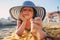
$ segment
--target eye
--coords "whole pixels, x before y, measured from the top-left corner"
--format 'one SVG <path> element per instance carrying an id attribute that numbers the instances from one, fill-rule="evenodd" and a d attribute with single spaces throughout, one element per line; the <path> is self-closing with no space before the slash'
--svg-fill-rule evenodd
<path id="1" fill-rule="evenodd" d="M 28 11 L 32 12 L 34 10 L 29 9 Z"/>
<path id="2" fill-rule="evenodd" d="M 32 12 L 34 10 L 30 9 L 24 9 L 21 11 L 27 11 Z"/>
<path id="3" fill-rule="evenodd" d="M 23 9 L 22 11 L 27 11 L 27 9 Z"/>

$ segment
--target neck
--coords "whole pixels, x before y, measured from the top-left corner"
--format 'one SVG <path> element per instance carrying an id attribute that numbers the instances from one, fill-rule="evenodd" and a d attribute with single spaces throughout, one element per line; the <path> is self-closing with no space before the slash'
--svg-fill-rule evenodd
<path id="1" fill-rule="evenodd" d="M 31 28 L 31 21 L 29 21 L 32 19 L 29 19 L 28 21 L 27 19 L 26 28 L 28 30 L 32 29 Z"/>
<path id="2" fill-rule="evenodd" d="M 30 18 L 28 19 L 26 20 L 29 21 L 30 21 L 34 18 Z"/>

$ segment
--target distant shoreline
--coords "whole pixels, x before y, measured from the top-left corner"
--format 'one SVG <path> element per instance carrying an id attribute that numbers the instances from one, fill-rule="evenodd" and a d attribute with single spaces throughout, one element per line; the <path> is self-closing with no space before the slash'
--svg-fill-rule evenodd
<path id="1" fill-rule="evenodd" d="M 16 24 L 0 24 L 0 26 L 14 26 L 18 24 Z"/>
<path id="2" fill-rule="evenodd" d="M 10 25 L 0 25 L 0 28 L 12 28 L 16 26 L 16 24 L 12 25 L 14 24 Z"/>

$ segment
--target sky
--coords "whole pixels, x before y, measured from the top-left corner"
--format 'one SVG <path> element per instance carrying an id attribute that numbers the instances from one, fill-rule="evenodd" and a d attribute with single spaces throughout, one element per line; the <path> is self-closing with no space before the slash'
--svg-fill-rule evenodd
<path id="1" fill-rule="evenodd" d="M 59 6 L 60 8 L 60 0 L 0 0 L 0 18 L 8 18 L 10 16 L 9 9 L 12 7 L 17 6 L 21 6 L 22 5 L 24 1 L 30 1 L 35 2 L 33 3 L 37 6 L 40 6 L 45 8 L 47 13 L 50 12 L 58 11 L 57 10 L 57 6 Z M 60 9 L 59 8 L 59 10 L 60 10 Z"/>

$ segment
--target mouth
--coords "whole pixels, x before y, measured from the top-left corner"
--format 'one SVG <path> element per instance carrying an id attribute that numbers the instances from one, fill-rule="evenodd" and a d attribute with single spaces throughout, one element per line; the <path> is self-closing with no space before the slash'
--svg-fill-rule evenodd
<path id="1" fill-rule="evenodd" d="M 24 16 L 29 16 L 29 14 L 24 14 Z"/>
<path id="2" fill-rule="evenodd" d="M 30 17 L 30 15 L 28 14 L 24 14 L 24 17 L 27 19 L 31 18 Z"/>

